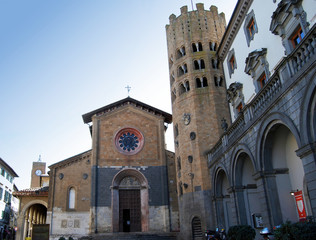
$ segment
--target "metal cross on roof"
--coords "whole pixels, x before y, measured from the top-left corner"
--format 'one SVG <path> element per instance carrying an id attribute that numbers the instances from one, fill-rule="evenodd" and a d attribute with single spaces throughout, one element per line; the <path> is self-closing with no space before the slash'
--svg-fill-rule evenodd
<path id="1" fill-rule="evenodd" d="M 128 96 L 129 98 L 129 93 L 131 88 L 128 84 L 125 88 L 126 88 L 128 92 Z"/>

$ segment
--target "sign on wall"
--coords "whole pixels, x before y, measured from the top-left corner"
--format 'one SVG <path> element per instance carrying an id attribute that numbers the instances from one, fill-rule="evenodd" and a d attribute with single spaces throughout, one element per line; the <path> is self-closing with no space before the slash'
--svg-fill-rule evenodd
<path id="1" fill-rule="evenodd" d="M 301 221 L 306 219 L 306 214 L 304 202 L 303 197 L 302 191 L 298 191 L 294 193 L 297 209 L 299 217 L 300 222 Z"/>

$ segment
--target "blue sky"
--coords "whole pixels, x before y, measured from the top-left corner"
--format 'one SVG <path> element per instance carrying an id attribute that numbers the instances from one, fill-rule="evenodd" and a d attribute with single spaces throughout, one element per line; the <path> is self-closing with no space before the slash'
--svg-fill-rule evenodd
<path id="1" fill-rule="evenodd" d="M 47 166 L 87 150 L 91 149 L 91 139 L 88 126 L 83 123 L 81 115 L 127 97 L 126 85 L 132 86 L 130 96 L 152 106 L 171 113 L 168 64 L 165 27 L 169 22 L 169 16 L 173 13 L 179 17 L 181 7 L 187 5 L 191 11 L 191 0 L 118 0 L 114 1 L 96 0 L 0 0 L 0 129 L 0 157 L 14 169 L 20 177 L 15 180 L 18 189 L 28 188 L 30 184 L 30 177 L 32 162 L 37 161 L 40 154 Z M 227 24 L 237 1 L 233 0 L 193 1 L 194 3 L 203 2 L 206 10 L 212 5 L 218 6 L 218 11 L 226 14 Z M 168 148 L 172 150 L 172 133 L 169 129 L 167 133 Z"/>

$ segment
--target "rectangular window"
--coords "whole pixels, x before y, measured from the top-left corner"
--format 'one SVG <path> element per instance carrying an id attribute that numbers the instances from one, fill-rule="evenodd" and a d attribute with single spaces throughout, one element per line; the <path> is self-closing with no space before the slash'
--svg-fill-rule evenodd
<path id="1" fill-rule="evenodd" d="M 1 168 L 1 175 L 4 176 L 5 176 L 5 172 L 4 168 Z"/>
<path id="2" fill-rule="evenodd" d="M 304 37 L 304 34 L 300 26 L 294 33 L 291 38 L 291 41 L 294 48 L 301 42 Z"/>
<path id="3" fill-rule="evenodd" d="M 248 26 L 248 32 L 250 37 L 251 37 L 255 34 L 256 28 L 255 22 L 253 18 L 252 18 Z"/>
<path id="4" fill-rule="evenodd" d="M 9 196 L 9 192 L 5 190 L 4 198 L 4 202 L 8 203 Z"/>
<path id="5" fill-rule="evenodd" d="M 10 175 L 7 171 L 6 178 L 8 180 L 10 180 Z"/>
<path id="6" fill-rule="evenodd" d="M 232 72 L 234 70 L 235 66 L 235 59 L 234 55 L 233 55 L 230 60 L 230 65 Z"/>
<path id="7" fill-rule="evenodd" d="M 263 88 L 266 83 L 266 77 L 265 73 L 259 78 L 258 82 L 259 81 L 261 88 Z"/>
<path id="8" fill-rule="evenodd" d="M 242 107 L 242 103 L 240 103 L 236 108 L 238 113 L 242 111 L 243 105 Z"/>
<path id="9" fill-rule="evenodd" d="M 3 190 L 4 189 L 0 188 L 0 200 L 2 200 Z"/>

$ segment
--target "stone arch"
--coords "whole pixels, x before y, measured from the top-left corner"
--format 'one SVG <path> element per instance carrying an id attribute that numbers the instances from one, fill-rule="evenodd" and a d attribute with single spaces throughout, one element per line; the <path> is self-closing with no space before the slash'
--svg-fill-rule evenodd
<path id="1" fill-rule="evenodd" d="M 307 83 L 306 89 L 303 95 L 303 99 L 301 107 L 300 118 L 300 128 L 301 136 L 303 144 L 304 145 L 315 142 L 316 140 L 316 71 L 315 71 L 311 78 L 311 79 L 308 85 Z"/>
<path id="2" fill-rule="evenodd" d="M 231 190 L 230 178 L 228 176 L 227 171 L 224 167 L 223 165 L 219 165 L 215 170 L 214 174 L 213 183 L 214 195 L 213 197 L 215 206 L 216 218 L 216 222 L 219 227 L 227 229 L 232 225 L 232 203 L 230 194 Z"/>
<path id="3" fill-rule="evenodd" d="M 262 123 L 258 132 L 257 141 L 258 144 L 256 153 L 260 164 L 260 168 L 262 172 L 263 181 L 269 220 L 270 220 L 270 225 L 279 225 L 287 220 L 294 221 L 298 221 L 293 196 L 290 193 L 297 189 L 303 189 L 304 179 L 304 169 L 301 159 L 297 156 L 296 151 L 301 147 L 301 140 L 300 135 L 295 125 L 291 119 L 284 114 L 280 113 L 272 113 L 265 118 Z"/>
<path id="4" fill-rule="evenodd" d="M 198 216 L 193 216 L 191 220 L 192 234 L 192 238 L 193 240 L 197 240 L 203 238 L 202 225 L 201 218 Z"/>
<path id="5" fill-rule="evenodd" d="M 48 205 L 47 202 L 39 199 L 35 199 L 25 204 L 21 210 L 18 219 L 18 226 L 20 226 L 17 231 L 17 239 L 24 239 L 27 237 L 28 229 L 32 228 L 31 227 L 30 224 L 32 224 L 28 222 L 29 215 L 29 211 L 32 206 L 40 205 L 46 208 L 46 214 L 45 212 L 46 217 L 45 218 L 47 217 L 47 209 Z M 46 219 L 44 219 L 45 221 L 46 224 Z"/>
<path id="6" fill-rule="evenodd" d="M 249 148 L 246 144 L 238 144 L 234 149 L 231 156 L 231 163 L 230 176 L 232 177 L 231 182 L 234 186 L 235 183 L 233 179 L 234 177 L 234 171 L 236 163 L 237 160 L 240 154 L 245 153 L 249 156 L 255 169 L 255 172 L 259 171 L 259 167 L 257 162 L 256 162 L 254 157 L 253 154 Z"/>
<path id="7" fill-rule="evenodd" d="M 281 124 L 282 125 L 286 126 L 291 132 L 294 136 L 297 143 L 299 149 L 301 146 L 301 140 L 299 132 L 297 128 L 291 119 L 283 113 L 278 112 L 274 112 L 274 113 L 269 114 L 262 122 L 259 128 L 256 143 L 257 141 L 256 158 L 259 161 L 261 170 L 264 168 L 263 153 L 263 148 L 267 135 L 273 128 L 274 127 Z"/>
<path id="8" fill-rule="evenodd" d="M 149 227 L 149 215 L 148 192 L 148 182 L 145 176 L 139 171 L 135 169 L 131 168 L 127 168 L 120 171 L 115 175 L 113 179 L 111 189 L 112 187 L 112 227 L 113 232 L 120 232 L 120 220 L 119 203 L 120 197 L 119 192 L 120 188 L 120 184 L 123 179 L 127 177 L 133 177 L 137 179 L 140 185 L 136 187 L 140 192 L 140 198 L 141 220 L 141 231 L 144 232 L 148 231 Z"/>
<path id="9" fill-rule="evenodd" d="M 252 214 L 260 212 L 260 208 L 259 195 L 257 188 L 257 179 L 254 178 L 255 173 L 258 171 L 256 163 L 250 150 L 246 144 L 239 144 L 234 150 L 232 155 L 231 174 L 232 178 L 233 188 L 235 192 L 235 198 L 239 221 L 241 225 L 242 224 L 252 225 Z"/>

